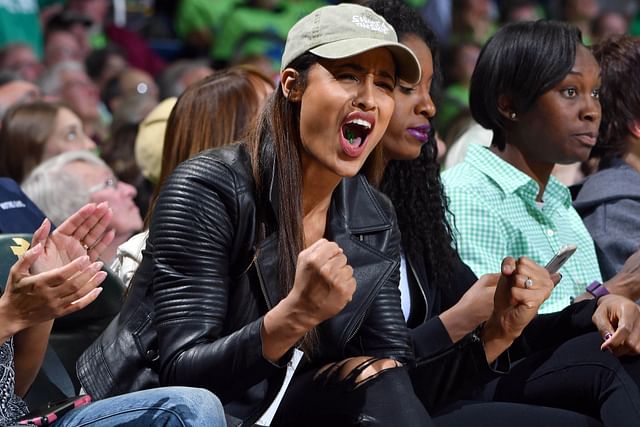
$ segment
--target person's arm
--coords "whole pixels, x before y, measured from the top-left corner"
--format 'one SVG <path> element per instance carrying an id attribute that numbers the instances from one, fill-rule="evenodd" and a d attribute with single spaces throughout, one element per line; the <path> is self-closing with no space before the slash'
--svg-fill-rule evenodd
<path id="1" fill-rule="evenodd" d="M 99 264 L 91 263 L 88 257 L 81 257 L 61 267 L 35 275 L 30 275 L 28 269 L 42 252 L 42 245 L 37 245 L 16 262 L 11 270 L 5 291 L 0 299 L 1 312 L 5 314 L 9 320 L 9 332 L 15 333 L 15 368 L 16 372 L 15 385 L 16 394 L 23 395 L 29 388 L 42 362 L 51 325 L 51 319 L 71 313 L 83 308 L 97 298 L 100 292 L 96 287 L 105 279 L 106 273 L 96 273 Z"/>
<path id="2" fill-rule="evenodd" d="M 611 294 L 619 295 L 635 301 L 640 299 L 640 249 L 629 257 L 625 262 L 621 270 L 610 279 L 603 284 Z M 593 295 L 587 292 L 584 292 L 575 298 L 575 302 L 593 299 Z"/>
<path id="3" fill-rule="evenodd" d="M 456 304 L 439 315 L 441 321 L 448 333 L 453 343 L 457 342 L 465 336 L 475 330 L 479 325 L 488 320 L 493 311 L 493 303 L 496 286 L 500 277 L 500 274 L 487 274 L 480 277 Z"/>
<path id="4" fill-rule="evenodd" d="M 501 266 L 502 275 L 497 285 L 494 300 L 494 309 L 490 317 L 485 324 L 481 333 L 485 351 L 487 362 L 492 363 L 501 354 L 510 347 L 521 334 L 528 324 L 536 317 L 539 307 L 550 295 L 559 278 L 557 273 L 550 275 L 545 268 L 525 257 L 519 258 L 517 262 L 510 257 L 506 257 Z M 524 283 L 528 280 L 532 281 L 530 287 Z"/>
<path id="5" fill-rule="evenodd" d="M 147 256 L 151 256 L 153 267 L 151 290 L 160 356 L 160 383 L 167 385 L 187 385 L 207 388 L 224 400 L 243 392 L 257 383 L 281 372 L 283 367 L 273 363 L 286 353 L 306 331 L 346 305 L 356 282 L 344 279 L 344 286 L 334 287 L 326 277 L 333 269 L 322 270 L 322 258 L 333 260 L 340 271 L 347 267 L 344 257 L 334 244 L 324 241 L 299 255 L 294 290 L 263 316 L 256 318 L 247 318 L 233 325 L 228 322 L 229 310 L 246 310 L 249 314 L 261 309 L 255 306 L 251 288 L 259 285 L 251 282 L 252 274 L 233 277 L 232 268 L 237 256 L 250 256 L 254 235 L 250 225 L 253 219 L 250 205 L 238 200 L 248 196 L 251 187 L 238 172 L 222 162 L 207 156 L 198 156 L 177 169 L 163 187 L 154 212 L 149 234 Z M 246 292 L 241 301 L 235 292 Z M 342 272 L 334 278 L 341 280 Z"/>
<path id="6" fill-rule="evenodd" d="M 98 286 L 106 277 L 106 273 L 99 271 L 102 266 L 101 262 L 91 262 L 90 258 L 96 258 L 102 248 L 109 244 L 114 234 L 106 231 L 111 219 L 112 213 L 106 204 L 98 205 L 91 204 L 82 208 L 63 223 L 49 236 L 50 224 L 47 219 L 33 235 L 32 240 L 33 247 L 12 267 L 5 292 L 2 296 L 4 311 L 9 313 L 10 323 L 14 325 L 15 368 L 16 372 L 15 387 L 16 394 L 23 395 L 27 392 L 41 366 L 54 318 L 60 317 L 81 309 L 96 299 L 101 290 Z M 90 242 L 94 247 L 89 256 L 81 241 Z"/>
<path id="7" fill-rule="evenodd" d="M 325 239 L 320 239 L 304 250 L 298 255 L 294 285 L 290 293 L 265 315 L 261 333 L 264 358 L 274 363 L 279 360 L 308 332 L 343 309 L 350 300 L 356 286 L 352 268 L 348 264 L 348 260 L 338 245 Z"/>
<path id="8" fill-rule="evenodd" d="M 623 296 L 635 301 L 640 299 L 640 250 L 638 250 L 629 257 L 625 262 L 621 270 L 613 277 L 604 283 L 610 293 Z"/>
<path id="9" fill-rule="evenodd" d="M 547 348 L 556 346 L 572 338 L 596 330 L 592 321 L 592 316 L 596 307 L 596 300 L 589 300 L 575 303 L 568 306 L 559 312 L 540 314 L 533 319 L 513 345 L 510 351 L 515 359 L 526 356 L 534 352 Z"/>

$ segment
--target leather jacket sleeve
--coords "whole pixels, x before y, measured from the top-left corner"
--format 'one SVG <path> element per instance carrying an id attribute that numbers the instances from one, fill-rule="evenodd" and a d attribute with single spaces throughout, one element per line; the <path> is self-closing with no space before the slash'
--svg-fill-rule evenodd
<path id="1" fill-rule="evenodd" d="M 206 156 L 199 156 L 180 166 L 168 180 L 159 197 L 150 230 L 148 246 L 152 254 L 153 264 L 152 300 L 154 305 L 156 328 L 158 334 L 160 358 L 160 383 L 166 385 L 185 385 L 208 388 L 225 401 L 281 370 L 262 356 L 261 330 L 262 318 L 249 318 L 236 329 L 224 323 L 237 278 L 232 270 L 239 258 L 239 242 L 246 242 L 253 238 L 252 222 L 242 220 L 243 216 L 256 214 L 253 212 L 239 212 L 239 199 L 251 193 L 229 165 Z M 265 312 L 252 307 L 246 307 L 247 313 Z"/>
<path id="2" fill-rule="evenodd" d="M 373 301 L 359 333 L 363 347 L 362 354 L 375 357 L 395 359 L 405 364 L 413 363 L 414 358 L 407 327 L 402 312 L 400 300 L 400 291 L 398 287 L 399 279 L 399 261 L 400 235 L 396 220 L 394 211 L 390 210 L 389 214 L 393 219 L 389 240 L 386 246 L 386 255 L 397 262 L 393 272 L 383 285 L 379 293 Z"/>

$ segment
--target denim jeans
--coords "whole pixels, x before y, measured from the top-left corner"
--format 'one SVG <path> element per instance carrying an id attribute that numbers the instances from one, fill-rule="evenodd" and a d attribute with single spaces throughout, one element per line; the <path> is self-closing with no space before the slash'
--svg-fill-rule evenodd
<path id="1" fill-rule="evenodd" d="M 220 427 L 226 426 L 224 412 L 221 404 L 215 395 L 204 389 L 184 387 L 165 387 L 131 393 L 93 402 L 85 406 L 70 411 L 54 423 L 53 427 L 81 427 L 85 426 L 98 427 L 111 427 L 121 425 L 133 427 L 145 427 L 154 426 L 177 427 L 197 426 Z"/>

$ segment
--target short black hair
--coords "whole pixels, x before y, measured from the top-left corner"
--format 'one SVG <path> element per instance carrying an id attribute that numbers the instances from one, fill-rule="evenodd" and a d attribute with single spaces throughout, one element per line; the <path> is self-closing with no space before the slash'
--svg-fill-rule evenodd
<path id="1" fill-rule="evenodd" d="M 363 4 L 383 17 L 395 30 L 399 41 L 406 37 L 413 35 L 424 41 L 431 52 L 433 60 L 434 73 L 436 80 L 440 80 L 439 65 L 439 53 L 437 37 L 425 22 L 417 10 L 408 5 L 403 0 L 369 0 Z"/>
<path id="2" fill-rule="evenodd" d="M 536 99 L 564 79 L 575 63 L 577 46 L 582 44 L 580 31 L 574 26 L 558 21 L 541 20 L 534 22 L 518 22 L 505 25 L 487 42 L 481 51 L 471 80 L 470 91 L 470 110 L 474 120 L 484 127 L 493 131 L 494 135 L 492 143 L 501 150 L 505 148 L 504 129 L 504 119 L 498 108 L 498 100 L 501 95 L 509 96 L 514 104 L 515 112 L 525 112 L 531 108 Z"/>

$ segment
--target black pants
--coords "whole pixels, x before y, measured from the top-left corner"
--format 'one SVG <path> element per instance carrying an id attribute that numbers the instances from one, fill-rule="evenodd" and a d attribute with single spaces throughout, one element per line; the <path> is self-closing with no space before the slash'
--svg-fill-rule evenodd
<path id="1" fill-rule="evenodd" d="M 434 425 L 429 415 L 415 395 L 406 369 L 401 367 L 383 371 L 377 376 L 357 385 L 350 381 L 330 381 L 314 380 L 315 370 L 299 374 L 294 377 L 271 425 L 275 427 L 288 426 L 304 426 L 308 427 L 323 426 L 401 426 L 430 427 Z"/>
<path id="2" fill-rule="evenodd" d="M 313 379 L 315 372 L 308 372 L 297 375 L 292 382 L 271 425 L 275 427 L 288 426 L 347 426 L 424 427 L 440 426 L 447 427 L 511 427 L 515 425 L 519 427 L 598 427 L 602 424 L 585 415 L 561 409 L 513 403 L 495 402 L 467 402 L 449 407 L 435 418 L 430 416 L 414 393 L 407 371 L 403 367 L 384 371 L 377 376 L 354 388 L 352 384 L 337 382 L 327 384 Z"/>
<path id="3" fill-rule="evenodd" d="M 640 426 L 640 357 L 617 358 L 609 352 L 600 350 L 601 338 L 597 333 L 590 333 L 570 340 L 557 347 L 536 353 L 517 362 L 510 373 L 489 383 L 478 397 L 485 401 L 516 402 L 567 409 L 601 419 L 606 426 Z"/>
<path id="4" fill-rule="evenodd" d="M 497 402 L 459 401 L 443 410 L 433 419 L 437 427 L 551 427 L 603 427 L 601 422 L 589 416 L 569 410 L 517 403 Z"/>

